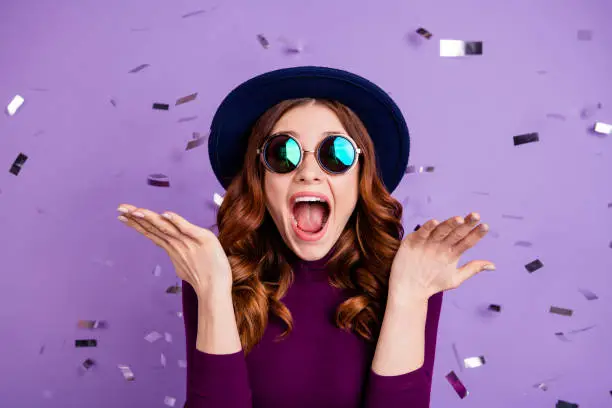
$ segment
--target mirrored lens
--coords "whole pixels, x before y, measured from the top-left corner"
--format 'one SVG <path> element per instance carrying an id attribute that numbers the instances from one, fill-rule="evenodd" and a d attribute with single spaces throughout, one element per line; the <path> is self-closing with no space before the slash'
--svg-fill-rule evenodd
<path id="1" fill-rule="evenodd" d="M 264 158 L 272 170 L 279 173 L 286 173 L 294 170 L 300 161 L 301 155 L 301 151 L 299 145 L 296 140 L 287 135 L 279 135 L 273 137 L 268 143 L 265 151 Z"/>
<path id="2" fill-rule="evenodd" d="M 322 142 L 319 152 L 319 159 L 322 165 L 329 171 L 335 173 L 341 173 L 349 169 L 354 162 L 356 157 L 356 151 L 352 143 L 346 138 L 342 136 L 330 136 Z"/>

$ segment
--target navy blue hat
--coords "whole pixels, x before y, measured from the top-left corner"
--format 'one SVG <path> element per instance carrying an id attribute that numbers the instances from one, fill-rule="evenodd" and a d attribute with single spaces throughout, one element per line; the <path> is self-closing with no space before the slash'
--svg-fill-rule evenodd
<path id="1" fill-rule="evenodd" d="M 223 100 L 212 121 L 209 139 L 209 155 L 213 171 L 223 187 L 227 189 L 234 177 L 241 171 L 244 161 L 248 140 L 251 130 L 258 118 L 270 108 L 284 100 L 300 98 L 311 98 L 335 100 L 345 105 L 355 112 L 365 126 L 374 144 L 379 175 L 387 190 L 391 193 L 400 182 L 404 174 L 408 162 L 410 146 L 409 131 L 400 109 L 385 91 L 366 79 L 346 71 L 323 67 L 308 66 L 282 69 L 266 73 L 253 78 L 238 86 Z"/>

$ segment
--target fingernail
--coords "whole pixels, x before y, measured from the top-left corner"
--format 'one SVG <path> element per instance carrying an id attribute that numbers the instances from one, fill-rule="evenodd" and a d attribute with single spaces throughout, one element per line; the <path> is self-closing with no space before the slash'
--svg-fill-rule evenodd
<path id="1" fill-rule="evenodd" d="M 131 214 L 131 215 L 136 217 L 139 218 L 144 218 L 145 216 L 142 212 L 136 211 L 132 213 Z"/>
<path id="2" fill-rule="evenodd" d="M 170 213 L 164 212 L 162 215 L 163 217 L 167 219 L 171 219 L 172 217 Z"/>
<path id="3" fill-rule="evenodd" d="M 488 270 L 493 271 L 491 270 L 496 270 L 496 269 L 495 265 L 489 264 L 490 265 L 486 265 L 482 268 L 485 270 Z"/>
<path id="4" fill-rule="evenodd" d="M 129 210 L 124 207 L 121 207 L 121 206 L 117 208 L 117 211 L 121 213 L 125 213 L 124 214 L 129 212 Z"/>
<path id="5" fill-rule="evenodd" d="M 126 222 L 129 220 L 125 217 L 120 215 L 120 216 L 117 217 L 119 221 L 120 220 L 122 222 Z"/>

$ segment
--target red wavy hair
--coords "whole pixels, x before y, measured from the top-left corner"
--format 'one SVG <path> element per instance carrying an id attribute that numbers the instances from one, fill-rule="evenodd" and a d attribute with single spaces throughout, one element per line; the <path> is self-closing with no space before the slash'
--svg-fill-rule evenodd
<path id="1" fill-rule="evenodd" d="M 314 102 L 328 107 L 336 114 L 345 129 L 361 149 L 358 200 L 353 213 L 334 247 L 334 252 L 327 265 L 330 271 L 330 284 L 346 291 L 351 296 L 337 308 L 336 323 L 339 328 L 353 332 L 367 340 L 374 341 L 378 335 L 386 301 L 390 267 L 404 233 L 401 222 L 403 206 L 386 191 L 377 173 L 374 146 L 361 120 L 347 107 L 335 101 L 306 99 L 295 99 L 281 102 L 264 113 L 255 124 L 250 135 L 243 168 L 229 186 L 217 215 L 220 242 L 228 256 L 233 276 L 232 294 L 236 320 L 244 353 L 249 353 L 262 338 L 270 312 L 278 317 L 287 325 L 281 339 L 291 332 L 293 325 L 291 313 L 281 300 L 293 282 L 293 272 L 288 262 L 290 254 L 266 208 L 263 185 L 265 170 L 256 152 L 282 115 L 298 106 Z"/>

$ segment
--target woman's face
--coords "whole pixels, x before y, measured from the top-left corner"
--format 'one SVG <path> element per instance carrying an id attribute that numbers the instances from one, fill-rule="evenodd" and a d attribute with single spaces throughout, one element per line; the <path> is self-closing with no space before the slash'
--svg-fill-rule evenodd
<path id="1" fill-rule="evenodd" d="M 325 172 L 319 165 L 313 153 L 305 153 L 301 165 L 295 170 L 286 174 L 272 173 L 266 167 L 264 179 L 264 189 L 266 200 L 266 206 L 281 236 L 288 247 L 303 260 L 318 260 L 327 254 L 335 244 L 345 227 L 356 205 L 358 194 L 359 162 L 345 174 L 332 175 Z M 304 150 L 311 151 L 315 150 L 319 142 L 331 132 L 338 134 L 349 136 L 334 112 L 324 105 L 313 103 L 296 107 L 284 114 L 275 125 L 271 134 L 282 133 L 290 133 L 300 142 Z M 296 194 L 314 197 L 325 200 L 326 204 L 312 202 L 299 202 L 310 198 L 302 196 L 295 204 Z"/>

